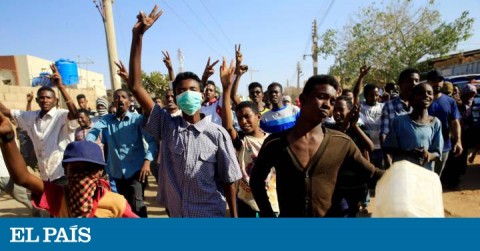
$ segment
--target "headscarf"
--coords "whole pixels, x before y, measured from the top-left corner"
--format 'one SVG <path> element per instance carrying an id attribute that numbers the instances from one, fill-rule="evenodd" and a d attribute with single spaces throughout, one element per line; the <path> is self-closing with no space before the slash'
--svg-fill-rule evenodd
<path id="1" fill-rule="evenodd" d="M 98 175 L 98 171 L 87 170 L 83 170 L 76 173 L 69 177 L 67 190 L 68 206 L 70 213 L 71 217 L 92 217 L 95 213 L 99 197 L 100 199 L 103 195 L 103 192 L 110 190 L 109 184 Z"/>
<path id="2" fill-rule="evenodd" d="M 97 112 L 99 116 L 102 116 L 108 114 L 108 102 L 106 98 L 101 97 L 96 100 Z M 98 109 L 98 106 L 101 105 L 105 108 L 102 108 Z"/>

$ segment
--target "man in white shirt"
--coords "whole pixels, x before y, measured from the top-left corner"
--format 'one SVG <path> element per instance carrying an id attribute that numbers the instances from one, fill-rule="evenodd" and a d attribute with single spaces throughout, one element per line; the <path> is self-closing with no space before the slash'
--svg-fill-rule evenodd
<path id="1" fill-rule="evenodd" d="M 38 165 L 40 172 L 40 176 L 42 180 L 60 184 L 67 184 L 62 165 L 63 153 L 67 145 L 74 140 L 74 130 L 78 127 L 77 118 L 77 111 L 75 106 L 69 95 L 66 91 L 56 67 L 52 64 L 51 68 L 53 73 L 50 77 L 53 83 L 60 91 L 69 110 L 55 108 L 58 101 L 54 90 L 49 87 L 41 87 L 37 92 L 36 102 L 37 102 L 41 110 L 33 111 L 21 111 L 7 108 L 0 101 L 0 112 L 10 118 L 16 119 L 19 127 L 26 131 L 32 140 L 38 161 Z"/>
<path id="2" fill-rule="evenodd" d="M 363 93 L 364 93 L 365 101 L 361 103 L 360 112 L 360 119 L 364 122 L 367 132 L 371 139 L 374 144 L 374 150 L 370 156 L 371 163 L 380 168 L 384 168 L 383 157 L 383 153 L 381 147 L 379 135 L 380 133 L 381 120 L 382 110 L 385 104 L 378 102 L 380 98 L 379 93 L 378 87 L 372 84 L 365 85 Z"/>

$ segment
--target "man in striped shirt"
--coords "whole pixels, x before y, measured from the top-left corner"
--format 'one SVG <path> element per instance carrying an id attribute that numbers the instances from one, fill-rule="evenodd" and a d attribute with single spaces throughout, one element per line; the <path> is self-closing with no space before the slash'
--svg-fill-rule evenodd
<path id="1" fill-rule="evenodd" d="M 142 39 L 145 32 L 161 15 L 162 11 L 157 12 L 156 6 L 148 16 L 142 11 L 133 29 L 130 61 L 130 77 L 127 85 L 146 113 L 150 115 L 145 128 L 150 133 L 160 142 L 161 156 L 161 163 L 159 167 L 159 199 L 166 208 L 170 217 L 226 217 L 226 203 L 228 203 L 231 217 L 237 217 L 235 181 L 239 180 L 242 176 L 230 136 L 223 127 L 207 120 L 200 112 L 202 97 L 201 81 L 193 72 L 185 72 L 178 74 L 172 84 L 177 105 L 182 112 L 182 117 L 173 117 L 166 111 L 154 103 L 149 94 L 142 85 L 141 70 L 141 57 Z"/>
<path id="2" fill-rule="evenodd" d="M 275 82 L 270 84 L 267 89 L 268 93 L 268 97 L 272 105 L 272 109 L 264 114 L 263 115 L 260 122 L 260 126 L 263 131 L 270 133 L 274 133 L 281 132 L 290 128 L 294 126 L 298 117 L 300 112 L 298 107 L 289 105 L 288 107 L 283 104 L 283 89 L 281 84 Z"/>

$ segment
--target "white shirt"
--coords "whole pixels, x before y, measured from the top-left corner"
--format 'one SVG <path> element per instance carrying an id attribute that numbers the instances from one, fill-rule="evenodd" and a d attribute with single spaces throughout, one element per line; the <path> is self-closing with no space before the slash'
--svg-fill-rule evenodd
<path id="1" fill-rule="evenodd" d="M 375 150 L 381 149 L 381 146 L 379 137 L 381 124 L 381 120 L 382 110 L 385 104 L 377 102 L 375 106 L 370 106 L 363 102 L 362 101 L 360 112 L 360 119 L 363 120 L 364 124 L 367 129 L 367 132 L 372 140 Z"/>
<path id="2" fill-rule="evenodd" d="M 7 169 L 6 164 L 5 164 L 3 156 L 1 150 L 0 153 L 0 177 L 10 177 L 10 176 Z"/>
<path id="3" fill-rule="evenodd" d="M 207 102 L 206 104 L 202 104 L 200 112 L 204 114 L 206 116 L 202 119 L 206 119 L 206 120 L 217 124 L 221 126 L 222 125 L 221 112 L 222 107 L 221 106 L 223 98 L 224 97 L 220 97 L 219 99 L 212 103 L 211 104 Z"/>
<path id="4" fill-rule="evenodd" d="M 25 130 L 31 138 L 35 151 L 42 180 L 47 181 L 52 181 L 64 176 L 64 170 L 62 166 L 63 153 L 67 145 L 74 140 L 74 132 L 78 125 L 77 120 L 69 120 L 68 115 L 69 111 L 64 109 L 58 109 L 54 107 L 46 114 L 41 118 L 39 117 L 40 111 L 29 111 L 11 110 L 12 116 L 17 120 L 19 127 Z"/>

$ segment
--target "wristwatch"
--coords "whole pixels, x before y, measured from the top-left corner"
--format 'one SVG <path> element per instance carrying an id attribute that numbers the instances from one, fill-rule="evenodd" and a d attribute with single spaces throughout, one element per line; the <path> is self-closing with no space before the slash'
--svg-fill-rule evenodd
<path id="1" fill-rule="evenodd" d="M 5 135 L 0 136 L 0 141 L 3 143 L 7 143 L 15 139 L 15 134 L 16 133 L 13 132 L 9 133 Z"/>

